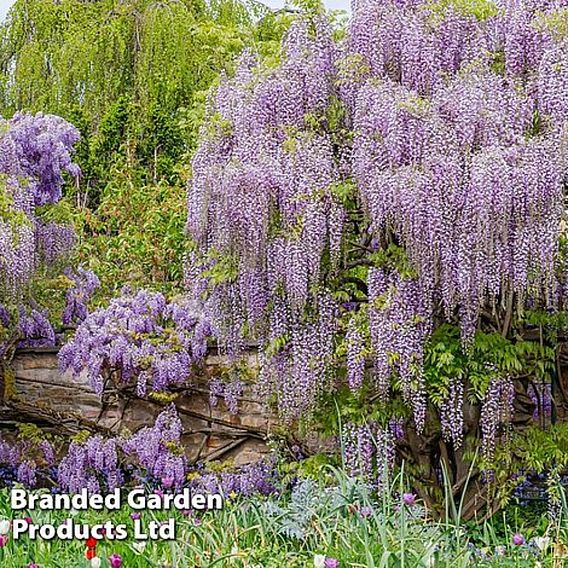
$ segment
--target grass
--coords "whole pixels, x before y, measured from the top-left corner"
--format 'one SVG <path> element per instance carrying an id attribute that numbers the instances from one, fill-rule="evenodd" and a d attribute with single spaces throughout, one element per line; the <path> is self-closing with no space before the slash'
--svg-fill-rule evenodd
<path id="1" fill-rule="evenodd" d="M 490 522 L 476 528 L 475 535 L 456 520 L 440 522 L 429 521 L 422 504 L 404 505 L 401 497 L 404 487 L 402 474 L 396 477 L 380 497 L 373 496 L 364 485 L 335 469 L 329 470 L 334 483 L 324 485 L 313 480 L 300 480 L 293 489 L 272 497 L 237 497 L 227 500 L 224 510 L 188 517 L 177 511 L 146 511 L 141 514 L 144 522 L 176 518 L 177 532 L 175 541 L 149 541 L 143 549 L 130 538 L 123 541 L 102 540 L 97 546 L 97 554 L 102 560 L 102 568 L 109 567 L 108 557 L 114 553 L 121 554 L 124 568 L 201 567 L 255 568 L 309 567 L 314 565 L 314 555 L 319 554 L 338 559 L 341 567 L 381 568 L 385 567 L 445 567 L 488 566 L 535 567 L 564 567 L 563 553 L 567 527 L 564 522 L 548 526 L 543 533 L 550 537 L 550 545 L 544 553 L 532 545 L 513 546 L 511 538 L 515 532 L 531 533 L 529 527 L 500 525 L 498 532 Z M 32 540 L 24 537 L 15 542 L 11 537 L 0 551 L 0 567 L 5 568 L 24 568 L 33 561 L 42 568 L 88 568 L 90 563 L 85 556 L 85 542 Z M 0 519 L 30 516 L 35 523 L 59 525 L 71 516 L 76 523 L 97 524 L 111 520 L 117 524 L 125 524 L 132 531 L 131 510 L 125 507 L 118 511 L 101 512 L 35 511 L 12 513 L 9 504 L 9 492 L 0 489 Z"/>

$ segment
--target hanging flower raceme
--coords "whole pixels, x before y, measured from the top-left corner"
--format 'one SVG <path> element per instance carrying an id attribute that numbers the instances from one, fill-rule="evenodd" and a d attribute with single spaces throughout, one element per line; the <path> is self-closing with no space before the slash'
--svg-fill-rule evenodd
<path id="1" fill-rule="evenodd" d="M 456 448 L 460 447 L 463 441 L 464 421 L 463 414 L 464 392 L 464 386 L 461 378 L 454 378 L 448 386 L 448 394 L 443 400 L 440 405 L 440 417 L 443 440 L 452 442 Z"/>
<path id="2" fill-rule="evenodd" d="M 424 425 L 426 409 L 426 396 L 422 371 L 425 342 L 431 328 L 431 322 L 426 302 L 427 296 L 420 287 L 420 282 L 411 278 L 404 278 L 397 272 L 387 274 L 383 269 L 371 268 L 368 274 L 369 320 L 370 335 L 375 364 L 375 379 L 379 394 L 386 400 L 389 394 L 388 389 L 393 374 L 397 375 L 401 383 L 403 399 L 413 408 L 416 427 L 420 432 Z"/>
<path id="3" fill-rule="evenodd" d="M 344 426 L 342 434 L 343 457 L 346 471 L 351 477 L 359 477 L 376 489 L 382 490 L 395 463 L 395 454 L 394 437 L 389 427 L 383 428 L 379 427 L 375 424 L 367 424 L 359 426 L 349 423 Z"/>
<path id="4" fill-rule="evenodd" d="M 116 441 L 112 439 L 106 440 L 99 436 L 93 436 L 88 439 L 86 443 L 71 442 L 67 454 L 59 464 L 57 478 L 60 487 L 65 491 L 75 493 L 87 488 L 90 493 L 99 493 L 113 490 L 122 486 L 124 479 L 119 463 Z"/>
<path id="5" fill-rule="evenodd" d="M 79 138 L 79 132 L 62 118 L 51 115 L 18 113 L 10 120 L 0 119 L 0 246 L 2 250 L 0 261 L 0 291 L 10 297 L 21 295 L 22 288 L 27 285 L 38 267 L 42 265 L 49 266 L 66 257 L 75 243 L 75 234 L 70 226 L 52 221 L 44 222 L 38 214 L 37 207 L 56 204 L 61 198 L 65 171 L 74 176 L 79 176 L 79 167 L 72 161 L 73 147 Z"/>
<path id="6" fill-rule="evenodd" d="M 64 270 L 65 275 L 74 283 L 66 292 L 66 302 L 62 318 L 63 325 L 68 325 L 81 323 L 88 316 L 88 309 L 87 304 L 92 297 L 95 291 L 100 285 L 100 281 L 94 272 L 80 268 L 75 272 L 69 269 Z"/>
<path id="7" fill-rule="evenodd" d="M 55 332 L 48 318 L 48 314 L 47 310 L 42 310 L 36 306 L 29 311 L 21 305 L 19 311 L 19 317 L 17 326 L 18 332 L 22 338 L 18 343 L 18 348 L 34 347 L 32 348 L 49 347 L 54 347 L 56 343 L 56 339 Z"/>
<path id="8" fill-rule="evenodd" d="M 85 370 L 94 389 L 98 394 L 103 394 L 105 373 L 119 371 L 121 383 L 136 382 L 138 394 L 144 395 L 148 387 L 160 391 L 182 383 L 190 378 L 192 365 L 201 361 L 206 351 L 206 343 L 210 327 L 188 302 L 168 303 L 162 294 L 142 290 L 135 294 L 125 290 L 123 296 L 112 300 L 107 308 L 94 311 L 79 325 L 75 335 L 58 353 L 62 370 L 69 370 L 77 376 Z"/>
<path id="9" fill-rule="evenodd" d="M 515 393 L 513 382 L 510 378 L 496 378 L 491 379 L 482 403 L 480 424 L 482 436 L 482 452 L 485 458 L 491 458 L 495 450 L 495 444 L 500 435 L 506 433 L 512 419 L 513 411 L 513 405 Z"/>
<path id="10" fill-rule="evenodd" d="M 428 399 L 423 369 L 425 343 L 442 318 L 459 325 L 464 352 L 472 346 L 484 307 L 512 298 L 519 309 L 529 302 L 552 309 L 563 304 L 565 282 L 558 278 L 559 250 L 568 159 L 566 88 L 566 43 L 550 25 L 564 1 L 504 2 L 492 5 L 423 2 L 419 0 L 360 0 L 353 4 L 353 14 L 345 39 L 335 47 L 329 29 L 320 19 L 294 22 L 283 47 L 282 62 L 276 69 L 264 70 L 247 53 L 233 79 L 224 79 L 209 101 L 208 116 L 193 163 L 193 176 L 188 192 L 188 232 L 195 246 L 186 266 L 191 297 L 199 300 L 222 350 L 236 358 L 250 340 L 261 346 L 260 386 L 265 395 L 275 395 L 280 413 L 292 419 L 312 411 L 322 394 L 334 388 L 337 375 L 324 370 L 323 365 L 337 362 L 333 335 L 345 328 L 347 381 L 356 390 L 368 378 L 382 401 L 397 392 L 412 409 L 417 431 L 423 431 Z M 457 447 L 462 443 L 464 385 L 456 380 L 441 403 L 443 437 Z M 369 304 L 356 315 L 368 313 L 369 339 L 364 325 L 337 325 L 344 314 L 337 300 L 347 304 Z M 328 298 L 326 314 L 321 313 L 322 297 Z"/>
<path id="11" fill-rule="evenodd" d="M 167 485 L 179 488 L 184 484 L 187 467 L 187 462 L 181 442 L 181 438 L 183 430 L 181 421 L 173 404 L 156 418 L 155 426 L 143 428 L 127 439 L 121 442 L 121 446 L 125 453 L 133 457 L 147 473 L 150 480 Z"/>

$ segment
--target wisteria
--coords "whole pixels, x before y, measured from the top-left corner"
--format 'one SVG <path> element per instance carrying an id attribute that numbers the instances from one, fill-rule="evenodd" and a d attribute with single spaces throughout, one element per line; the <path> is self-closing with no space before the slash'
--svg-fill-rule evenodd
<path id="1" fill-rule="evenodd" d="M 17 440 L 10 443 L 0 437 L 0 483 L 4 486 L 9 486 L 16 482 L 33 489 L 40 483 L 45 483 L 53 472 L 52 468 L 55 464 L 55 456 L 53 447 L 50 441 L 45 439 L 38 444 L 27 439 Z"/>
<path id="2" fill-rule="evenodd" d="M 142 428 L 128 437 L 105 438 L 100 435 L 93 435 L 81 441 L 71 441 L 59 461 L 53 444 L 46 439 L 36 442 L 23 436 L 11 443 L 0 438 L 0 473 L 5 484 L 9 486 L 16 481 L 32 488 L 39 484 L 52 485 L 55 490 L 74 493 L 79 492 L 84 488 L 93 493 L 110 492 L 128 482 L 142 481 L 155 486 L 182 487 L 187 471 L 187 463 L 181 443 L 182 425 L 175 408 L 171 406 L 157 416 L 154 426 Z"/>
<path id="3" fill-rule="evenodd" d="M 552 411 L 552 385 L 549 383 L 530 383 L 528 390 L 528 394 L 534 405 L 533 420 L 538 421 L 542 421 L 544 422 L 551 417 Z"/>
<path id="4" fill-rule="evenodd" d="M 420 430 L 424 427 L 426 407 L 426 396 L 422 371 L 424 346 L 426 337 L 430 330 L 431 324 L 419 282 L 413 279 L 402 277 L 394 271 L 389 277 L 382 269 L 371 268 L 368 275 L 369 321 L 371 343 L 375 357 L 375 367 L 376 379 L 380 394 L 386 399 L 388 392 L 388 386 L 392 375 L 395 370 L 401 382 L 403 398 L 413 408 L 416 427 Z"/>
<path id="5" fill-rule="evenodd" d="M 29 180 L 25 187 L 19 186 L 21 192 L 14 196 L 21 208 L 29 211 L 31 207 L 55 203 L 61 199 L 65 171 L 77 177 L 80 172 L 78 167 L 72 160 L 72 148 L 79 139 L 79 131 L 63 119 L 53 115 L 17 113 L 10 121 L 3 121 L 2 128 L 0 170 L 11 179 L 23 178 Z"/>
<path id="6" fill-rule="evenodd" d="M 275 345 L 284 340 L 288 340 L 286 345 L 273 354 L 268 348 L 261 356 L 260 381 L 260 394 L 276 394 L 281 415 L 289 420 L 313 412 L 319 395 L 329 388 L 328 369 L 334 353 L 333 337 L 337 324 L 336 316 L 337 306 L 326 290 L 318 295 L 314 302 L 318 309 L 317 316 L 311 320 L 303 321 L 296 317 L 286 320 L 285 311 L 280 312 L 278 307 L 271 314 L 271 338 Z"/>
<path id="7" fill-rule="evenodd" d="M 520 300 L 528 293 L 541 295 L 545 303 L 551 304 L 555 285 L 554 273 L 562 208 L 563 182 L 567 168 L 566 144 L 560 132 L 568 116 L 562 102 L 565 86 L 560 87 L 568 51 L 550 33 L 534 31 L 536 12 L 549 10 L 555 6 L 530 6 L 516 1 L 490 18 L 459 14 L 450 7 L 436 26 L 427 25 L 431 9 L 412 3 L 358 2 L 348 40 L 348 57 L 358 56 L 368 73 L 348 87 L 357 94 L 353 99 L 353 171 L 375 235 L 394 230 L 418 272 L 422 298 L 434 308 L 439 303 L 448 317 L 457 310 L 465 343 L 471 340 L 481 308 L 489 297 L 498 298 L 500 294 L 517 294 Z M 492 59 L 502 53 L 505 59 L 505 77 L 498 71 Z M 549 60 L 555 60 L 553 72 Z M 535 116 L 541 120 L 535 128 Z"/>
<path id="8" fill-rule="evenodd" d="M 372 487 L 379 490 L 383 488 L 395 462 L 395 437 L 390 427 L 382 428 L 374 424 L 366 424 L 359 426 L 349 423 L 344 426 L 342 434 L 342 440 L 344 467 L 349 476 L 361 478 Z"/>
<path id="9" fill-rule="evenodd" d="M 191 487 L 192 491 L 212 493 L 221 492 L 226 499 L 257 494 L 270 495 L 279 490 L 278 470 L 272 460 L 262 461 L 219 472 L 209 471 L 201 464 L 190 468 L 182 441 L 183 426 L 175 407 L 171 405 L 159 414 L 152 426 L 144 427 L 131 435 L 104 438 L 100 435 L 93 435 L 81 441 L 71 441 L 65 448 L 62 457 L 58 460 L 53 444 L 47 440 L 32 443 L 28 438 L 22 438 L 10 443 L 0 438 L 0 482 L 9 487 L 18 482 L 29 488 L 46 486 L 57 492 L 77 493 L 86 488 L 89 493 L 105 494 L 125 485 L 144 485 L 148 490 L 161 491 L 178 491 L 185 487 Z"/>
<path id="10" fill-rule="evenodd" d="M 243 383 L 238 379 L 236 379 L 226 383 L 217 378 L 213 378 L 209 383 L 209 402 L 212 407 L 216 407 L 218 403 L 219 398 L 223 399 L 230 414 L 236 415 L 238 412 L 239 397 L 243 396 Z"/>
<path id="11" fill-rule="evenodd" d="M 356 398 L 371 388 L 374 400 L 386 406 L 401 399 L 412 411 L 412 428 L 422 435 L 431 406 L 439 413 L 441 438 L 458 449 L 465 435 L 463 406 L 470 383 L 467 376 L 445 380 L 441 396 L 431 398 L 425 365 L 428 342 L 444 320 L 460 328 L 463 357 L 471 355 L 477 333 L 488 318 L 496 315 L 502 335 L 507 335 L 514 313 L 528 305 L 554 310 L 565 305 L 565 276 L 559 269 L 568 161 L 567 42 L 547 24 L 563 1 L 516 0 L 467 6 L 416 1 L 362 0 L 355 3 L 347 35 L 339 44 L 323 15 L 296 19 L 286 35 L 279 65 L 268 70 L 246 51 L 233 77 L 225 77 L 209 98 L 188 192 L 187 231 L 191 240 L 185 263 L 187 295 L 170 301 L 158 292 L 126 290 L 105 308 L 88 313 L 87 304 L 99 284 L 96 275 L 83 269 L 65 272 L 73 284 L 67 291 L 63 325 L 78 327 L 73 339 L 60 351 L 61 368 L 77 376 L 85 371 L 95 391 L 102 395 L 108 380 L 141 396 L 189 383 L 213 339 L 220 353 L 236 361 L 251 344 L 259 347 L 258 388 L 268 401 L 275 401 L 282 417 L 290 421 L 312 415 L 321 400 L 345 381 Z M 0 260 L 0 280 L 7 295 L 29 282 L 39 266 L 56 266 L 75 243 L 70 227 L 42 219 L 37 207 L 58 203 L 65 174 L 79 175 L 71 155 L 78 132 L 58 117 L 19 114 L 4 123 L 0 137 L 0 182 L 7 198 L 1 202 L 0 238 L 6 252 Z M 509 422 L 514 394 L 512 376 L 495 369 L 487 388 L 478 392 L 483 452 L 489 458 L 502 428 Z M 367 464 L 346 453 L 349 470 L 367 477 L 375 474 L 360 468 L 391 464 L 395 439 L 400 437 L 399 424 L 384 428 L 347 427 L 347 446 L 366 456 Z M 143 435 L 152 440 L 147 456 L 128 446 L 147 467 L 153 480 L 168 486 L 181 484 L 186 470 L 176 436 L 164 446 L 162 432 L 171 417 Z M 57 341 L 46 312 L 35 305 L 18 308 L 19 347 L 50 347 Z M 230 413 L 237 413 L 243 382 L 214 379 L 209 386 L 212 406 L 222 397 Z M 92 450 L 77 444 L 68 458 L 96 468 L 106 447 L 92 446 Z M 20 477 L 32 480 L 32 466 L 22 461 Z M 4 329 L 12 314 L 0 312 Z"/>
<path id="12" fill-rule="evenodd" d="M 85 320 L 88 314 L 88 303 L 91 299 L 96 289 L 100 286 L 100 282 L 97 276 L 92 271 L 79 268 L 75 273 L 70 269 L 65 269 L 65 274 L 74 284 L 67 290 L 65 299 L 66 301 L 64 311 L 62 315 L 62 321 L 64 325 L 78 324 Z"/>
<path id="13" fill-rule="evenodd" d="M 193 490 L 205 493 L 220 493 L 226 497 L 233 495 L 249 496 L 254 494 L 267 495 L 275 493 L 278 487 L 278 473 L 274 463 L 270 461 L 260 461 L 260 462 L 248 464 L 241 467 L 234 471 L 230 471 L 218 473 L 210 473 L 204 472 L 194 476 L 190 483 Z"/>
<path id="14" fill-rule="evenodd" d="M 72 442 L 69 447 L 67 454 L 60 462 L 57 472 L 57 481 L 61 490 L 73 493 L 79 492 L 84 488 L 93 493 L 98 493 L 110 491 L 122 486 L 124 479 L 120 466 L 116 440 L 112 439 L 105 439 L 100 436 L 91 436 L 84 444 Z"/>
<path id="15" fill-rule="evenodd" d="M 18 113 L 10 120 L 0 119 L 0 193 L 1 197 L 0 244 L 3 253 L 0 259 L 0 286 L 2 295 L 12 299 L 20 295 L 36 271 L 43 266 L 49 266 L 63 260 L 75 243 L 75 236 L 71 226 L 51 221 L 44 221 L 38 213 L 37 207 L 56 204 L 61 198 L 65 171 L 72 176 L 79 176 L 79 167 L 72 161 L 73 147 L 79 138 L 78 130 L 60 117 L 51 115 Z"/>
<path id="16" fill-rule="evenodd" d="M 328 251 L 333 266 L 338 260 L 344 214 L 342 206 L 333 194 L 332 185 L 340 179 L 331 137 L 323 131 L 305 127 L 307 116 L 315 122 L 322 120 L 334 92 L 335 49 L 330 29 L 324 19 L 318 19 L 312 28 L 307 22 L 297 21 L 290 29 L 284 47 L 285 57 L 282 66 L 256 81 L 259 71 L 251 54 L 244 55 L 236 76 L 223 84 L 209 103 L 209 121 L 203 132 L 203 142 L 193 161 L 193 182 L 189 192 L 188 231 L 199 248 L 187 270 L 199 274 L 199 262 L 205 270 L 200 278 L 192 278 L 192 295 L 203 299 L 204 281 L 215 284 L 204 299 L 203 306 L 220 346 L 230 354 L 237 355 L 245 344 L 247 335 L 267 347 L 262 360 L 262 381 L 266 391 L 275 391 L 288 415 L 294 417 L 313 406 L 325 383 L 321 365 L 331 354 L 331 337 L 335 320 L 333 301 L 320 282 L 325 269 L 320 258 Z M 323 311 L 305 319 L 305 311 L 310 305 L 323 307 Z"/>
<path id="17" fill-rule="evenodd" d="M 460 447 L 463 441 L 464 423 L 463 413 L 464 391 L 464 386 L 462 381 L 458 377 L 450 382 L 447 395 L 442 402 L 440 406 L 440 416 L 442 435 L 445 441 L 452 441 L 455 447 Z"/>
<path id="18" fill-rule="evenodd" d="M 358 328 L 354 319 L 349 321 L 349 327 L 346 335 L 347 347 L 347 366 L 349 387 L 353 390 L 357 389 L 363 384 L 365 369 L 365 354 L 364 350 L 365 346 L 364 338 Z"/>
<path id="19" fill-rule="evenodd" d="M 550 23 L 565 2 L 518 0 L 469 4 L 379 0 L 356 1 L 346 37 L 338 44 L 321 18 L 295 21 L 285 39 L 280 66 L 266 71 L 247 53 L 233 78 L 225 78 L 208 102 L 208 117 L 193 164 L 193 176 L 188 192 L 188 231 L 194 246 L 187 265 L 190 298 L 200 302 L 221 347 L 234 358 L 251 340 L 261 345 L 260 388 L 267 395 L 275 395 L 280 414 L 293 418 L 311 413 L 322 394 L 333 389 L 337 374 L 328 371 L 336 359 L 336 334 L 345 332 L 344 358 L 349 386 L 357 392 L 367 379 L 382 402 L 400 393 L 412 410 L 416 431 L 423 432 L 429 401 L 423 366 L 425 346 L 443 319 L 459 326 L 464 353 L 471 349 L 483 310 L 523 309 L 526 302 L 553 310 L 563 305 L 564 287 L 558 274 L 568 156 L 566 133 L 568 117 L 568 47 Z M 454 380 L 440 406 L 442 437 L 459 448 L 464 434 L 462 409 L 467 381 Z M 488 388 L 483 405 L 484 439 L 489 440 L 497 428 L 490 408 L 497 384 L 509 385 L 505 376 Z"/>
<path id="20" fill-rule="evenodd" d="M 373 463 L 376 450 L 375 445 L 372 428 L 368 425 L 358 426 L 350 423 L 345 425 L 342 437 L 343 449 L 343 457 L 346 472 L 351 476 L 356 477 L 361 477 L 368 482 L 371 481 L 374 471 Z"/>
<path id="21" fill-rule="evenodd" d="M 142 290 L 135 293 L 125 290 L 122 296 L 112 300 L 107 308 L 95 310 L 79 325 L 75 335 L 59 352 L 61 369 L 70 371 L 77 376 L 85 370 L 95 392 L 102 394 L 106 380 L 114 373 L 119 373 L 118 385 L 135 384 L 138 395 L 143 396 L 149 388 L 155 391 L 165 390 L 174 385 L 179 385 L 191 378 L 192 365 L 201 361 L 205 353 L 209 327 L 201 315 L 187 302 L 167 302 L 162 294 Z M 91 287 L 95 284 L 92 276 L 85 276 L 89 282 L 85 285 Z"/>
<path id="22" fill-rule="evenodd" d="M 47 310 L 42 310 L 37 306 L 32 307 L 29 311 L 24 307 L 20 305 L 17 332 L 21 338 L 18 342 L 18 348 L 32 347 L 30 348 L 54 347 L 56 343 L 56 334 L 49 320 Z"/>
<path id="23" fill-rule="evenodd" d="M 480 423 L 482 438 L 482 452 L 485 458 L 491 458 L 495 449 L 496 440 L 502 435 L 506 433 L 512 419 L 514 395 L 515 395 L 514 384 L 510 378 L 496 378 L 491 380 L 482 403 Z"/>
<path id="24" fill-rule="evenodd" d="M 183 430 L 181 421 L 173 405 L 158 416 L 153 427 L 144 427 L 132 436 L 121 443 L 122 449 L 129 455 L 134 457 L 140 465 L 147 473 L 148 479 L 167 488 L 180 487 L 184 484 L 187 467 L 187 462 L 181 442 Z"/>
<path id="25" fill-rule="evenodd" d="M 395 441 L 403 439 L 405 435 L 405 421 L 401 418 L 394 417 L 389 420 L 388 426 L 389 430 Z"/>

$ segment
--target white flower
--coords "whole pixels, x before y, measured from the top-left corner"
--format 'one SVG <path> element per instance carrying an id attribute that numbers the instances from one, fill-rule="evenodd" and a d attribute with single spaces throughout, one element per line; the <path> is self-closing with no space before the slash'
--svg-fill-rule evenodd
<path id="1" fill-rule="evenodd" d="M 95 557 L 91 559 L 91 567 L 94 568 L 100 568 L 101 566 L 101 561 L 99 557 Z"/>
<path id="2" fill-rule="evenodd" d="M 428 555 L 427 557 L 423 558 L 424 566 L 427 568 L 434 568 L 436 565 L 436 560 L 434 556 L 432 555 Z"/>
<path id="3" fill-rule="evenodd" d="M 0 521 L 0 535 L 5 535 L 9 533 L 10 529 L 10 521 L 6 519 Z"/>
<path id="4" fill-rule="evenodd" d="M 325 562 L 326 558 L 325 555 L 324 555 L 319 554 L 314 556 L 314 568 L 325 568 Z"/>
<path id="5" fill-rule="evenodd" d="M 535 537 L 534 536 L 533 541 L 537 548 L 542 552 L 546 551 L 550 544 L 550 537 L 547 537 L 543 536 L 541 537 Z"/>
<path id="6" fill-rule="evenodd" d="M 146 541 L 137 541 L 132 544 L 132 545 L 135 550 L 138 554 L 142 554 L 146 546 Z"/>

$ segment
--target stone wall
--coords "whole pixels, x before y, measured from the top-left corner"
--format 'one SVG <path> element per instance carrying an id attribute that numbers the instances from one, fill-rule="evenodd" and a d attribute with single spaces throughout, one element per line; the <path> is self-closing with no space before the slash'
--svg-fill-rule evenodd
<path id="1" fill-rule="evenodd" d="M 19 420 L 26 422 L 25 407 L 42 409 L 46 418 L 46 428 L 57 428 L 59 422 L 86 424 L 117 433 L 124 431 L 135 431 L 144 426 L 151 425 L 166 403 L 150 399 L 141 400 L 116 390 L 108 390 L 101 400 L 92 390 L 86 378 L 75 380 L 58 369 L 57 354 L 55 350 L 24 350 L 17 352 L 12 363 L 13 374 L 0 391 L 4 391 L 5 407 L 3 414 L 0 403 L 0 427 L 8 428 Z M 245 385 L 243 396 L 239 398 L 239 411 L 235 416 L 229 413 L 222 398 L 214 408 L 209 401 L 208 384 L 209 378 L 219 373 L 224 363 L 224 358 L 211 354 L 207 359 L 203 374 L 186 388 L 180 389 L 175 402 L 184 426 L 184 441 L 190 461 L 208 461 L 219 458 L 232 459 L 237 465 L 261 459 L 268 451 L 266 439 L 278 424 L 274 418 L 255 397 L 251 385 Z M 249 365 L 256 366 L 256 354 L 251 352 Z"/>

